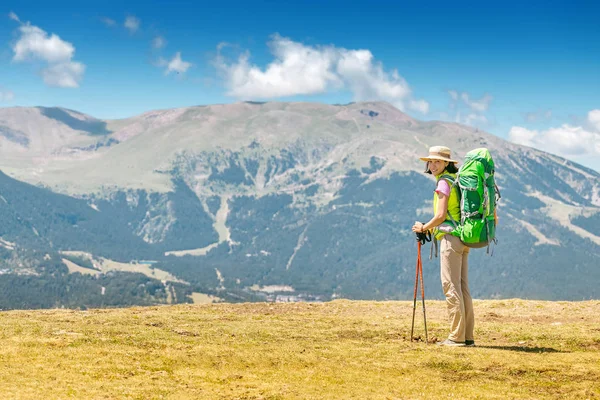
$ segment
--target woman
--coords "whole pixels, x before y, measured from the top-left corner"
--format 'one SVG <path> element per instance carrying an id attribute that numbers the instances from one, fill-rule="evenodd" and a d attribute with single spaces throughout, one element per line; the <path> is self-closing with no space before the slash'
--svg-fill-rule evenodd
<path id="1" fill-rule="evenodd" d="M 459 238 L 447 233 L 452 230 L 454 221 L 460 221 L 460 200 L 457 187 L 452 185 L 457 172 L 456 161 L 451 158 L 451 152 L 448 147 L 440 146 L 434 146 L 429 149 L 429 156 L 419 158 L 427 163 L 425 172 L 435 176 L 437 182 L 433 201 L 434 217 L 426 223 L 416 222 L 412 228 L 413 232 L 421 232 L 432 231 L 436 239 L 441 241 L 440 250 L 441 278 L 443 291 L 445 295 L 449 314 L 450 332 L 448 338 L 438 344 L 448 346 L 474 346 L 474 318 L 473 307 L 468 282 L 468 263 L 469 247 L 465 246 Z"/>

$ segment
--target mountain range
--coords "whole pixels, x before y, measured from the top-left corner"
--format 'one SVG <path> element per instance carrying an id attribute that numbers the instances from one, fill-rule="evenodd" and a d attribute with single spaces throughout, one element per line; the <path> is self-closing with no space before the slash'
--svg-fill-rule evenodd
<path id="1" fill-rule="evenodd" d="M 500 189 L 498 243 L 489 250 L 473 250 L 470 259 L 471 292 L 477 298 L 583 299 L 600 298 L 600 174 L 563 158 L 509 142 L 475 128 L 449 122 L 416 120 L 383 101 L 333 105 L 310 103 L 242 102 L 154 111 L 123 120 L 101 120 L 66 108 L 0 108 L 0 281 L 18 291 L 19 304 L 4 302 L 0 307 L 107 305 L 106 285 L 132 292 L 116 283 L 130 281 L 135 288 L 145 287 L 126 303 L 186 302 L 203 294 L 228 301 L 279 300 L 327 300 L 340 297 L 359 299 L 408 299 L 413 293 L 416 244 L 410 228 L 415 220 L 429 220 L 434 182 L 419 159 L 433 145 L 447 145 L 460 161 L 471 148 L 488 147 L 496 163 L 496 179 Z M 441 298 L 438 260 L 425 261 L 424 270 L 428 297 Z M 55 296 L 49 288 L 66 286 L 74 288 Z M 47 302 L 31 303 L 36 294 L 46 293 Z M 91 300 L 84 293 L 100 291 L 104 294 Z M 76 297 L 68 296 L 82 286 L 88 288 Z M 144 281 L 131 280 L 132 273 Z"/>

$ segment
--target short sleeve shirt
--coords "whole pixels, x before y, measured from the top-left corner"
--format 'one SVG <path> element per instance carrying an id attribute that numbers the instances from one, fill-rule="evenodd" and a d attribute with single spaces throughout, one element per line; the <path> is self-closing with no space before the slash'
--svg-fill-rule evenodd
<path id="1" fill-rule="evenodd" d="M 437 184 L 437 186 L 435 190 L 435 192 L 439 194 L 443 194 L 448 197 L 450 196 L 450 192 L 451 190 L 450 186 L 446 180 L 444 179 L 440 179 Z"/>

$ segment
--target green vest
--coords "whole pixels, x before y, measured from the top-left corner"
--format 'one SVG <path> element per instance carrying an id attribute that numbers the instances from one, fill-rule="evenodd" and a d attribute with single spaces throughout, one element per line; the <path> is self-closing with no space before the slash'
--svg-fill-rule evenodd
<path id="1" fill-rule="evenodd" d="M 460 197 L 457 185 L 453 185 L 456 175 L 445 171 L 442 174 L 436 177 L 436 188 L 440 178 L 446 179 L 451 188 L 450 196 L 448 200 L 448 207 L 444 222 L 433 230 L 435 238 L 439 240 L 446 234 L 451 232 L 455 227 L 455 223 L 459 224 L 461 219 L 460 202 Z M 436 192 L 434 192 L 433 203 L 433 207 L 434 215 L 437 215 L 438 196 Z"/>

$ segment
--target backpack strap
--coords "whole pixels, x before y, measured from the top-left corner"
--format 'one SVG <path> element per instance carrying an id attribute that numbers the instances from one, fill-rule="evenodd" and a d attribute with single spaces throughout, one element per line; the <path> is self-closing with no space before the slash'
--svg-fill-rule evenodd
<path id="1" fill-rule="evenodd" d="M 445 174 L 440 176 L 440 179 L 444 179 L 448 181 L 451 185 L 451 190 L 453 185 L 454 186 L 455 186 L 458 179 L 458 175 L 457 174 L 456 179 L 452 176 L 448 174 Z"/>
<path id="2" fill-rule="evenodd" d="M 432 260 L 434 253 L 435 255 L 435 258 L 438 258 L 438 239 L 434 238 L 436 237 L 434 235 L 431 242 L 430 254 L 429 259 Z M 435 251 L 435 253 L 433 252 Z"/>
<path id="3" fill-rule="evenodd" d="M 456 175 L 456 178 L 448 174 L 443 174 L 445 175 L 441 175 L 439 179 L 445 179 L 449 184 L 450 182 L 450 195 L 454 186 L 460 187 L 458 185 L 458 175 Z M 455 220 L 449 212 L 447 212 L 447 214 L 455 228 L 459 226 L 458 222 Z"/>
<path id="4" fill-rule="evenodd" d="M 447 214 L 454 226 L 456 229 L 459 226 L 458 222 L 455 220 L 449 212 L 447 212 Z"/>

